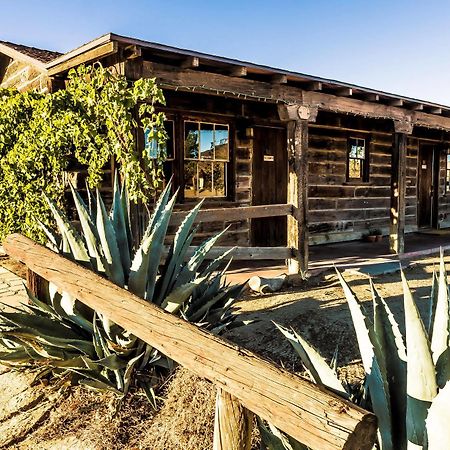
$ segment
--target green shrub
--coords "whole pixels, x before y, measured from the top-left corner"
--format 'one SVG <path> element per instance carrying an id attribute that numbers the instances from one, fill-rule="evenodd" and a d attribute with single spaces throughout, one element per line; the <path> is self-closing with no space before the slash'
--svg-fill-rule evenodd
<path id="1" fill-rule="evenodd" d="M 156 159 L 150 159 L 148 152 L 136 145 L 136 130 L 141 127 L 151 130 L 149 137 L 163 143 L 166 137 L 163 125 L 164 114 L 155 111 L 155 105 L 164 103 L 163 94 L 153 79 L 141 79 L 130 85 L 125 77 L 97 65 L 88 67 L 81 66 L 70 71 L 65 88 L 54 93 L 22 92 L 11 89 L 0 89 L 0 242 L 8 233 L 17 232 L 42 241 L 45 237 L 37 223 L 36 218 L 49 226 L 52 218 L 49 208 L 42 194 L 48 196 L 61 206 L 66 185 L 64 171 L 68 170 L 70 161 L 75 160 L 87 169 L 89 186 L 94 187 L 102 181 L 105 164 L 112 159 L 117 162 L 126 181 L 131 200 L 151 198 L 162 180 L 162 155 Z"/>
<path id="2" fill-rule="evenodd" d="M 99 193 L 95 198 L 90 194 L 88 207 L 76 191 L 72 190 L 82 230 L 80 234 L 52 201 L 47 198 L 60 234 L 54 234 L 43 225 L 43 229 L 49 238 L 48 245 L 55 251 L 106 277 L 111 281 L 169 312 L 176 314 L 216 333 L 232 322 L 231 306 L 242 286 L 229 286 L 223 279 L 227 264 L 218 271 L 228 257 L 229 251 L 205 266 L 205 256 L 224 232 L 210 238 L 197 247 L 191 257 L 187 254 L 196 230 L 193 225 L 202 203 L 191 210 L 177 230 L 164 264 L 162 264 L 165 238 L 177 194 L 170 196 L 171 182 L 163 191 L 150 219 L 140 246 L 134 252 L 129 222 L 127 194 L 116 182 L 112 207 L 109 215 Z M 0 353 L 0 362 L 16 367 L 29 366 L 39 367 L 46 373 L 51 370 L 56 376 L 69 376 L 78 383 L 94 389 L 108 389 L 122 396 L 126 395 L 132 382 L 145 390 L 151 400 L 155 401 L 154 390 L 167 375 L 174 364 L 161 353 L 105 317 L 87 307 L 67 293 L 59 294 L 53 284 L 49 282 L 48 297 L 37 299 L 29 292 L 30 304 L 15 312 L 0 312 L 0 343 L 4 351 Z"/>

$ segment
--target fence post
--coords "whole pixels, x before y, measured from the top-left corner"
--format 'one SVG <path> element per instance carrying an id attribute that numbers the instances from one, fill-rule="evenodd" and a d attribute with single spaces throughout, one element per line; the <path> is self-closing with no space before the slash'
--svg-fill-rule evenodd
<path id="1" fill-rule="evenodd" d="M 35 297 L 39 299 L 43 299 L 48 289 L 48 281 L 43 278 L 31 270 L 27 268 L 26 279 L 26 285 L 28 289 Z"/>
<path id="2" fill-rule="evenodd" d="M 213 450 L 251 450 L 251 440 L 253 420 L 253 414 L 248 410 L 242 406 L 238 399 L 220 388 L 217 391 L 215 415 L 214 434 L 214 439 Z"/>

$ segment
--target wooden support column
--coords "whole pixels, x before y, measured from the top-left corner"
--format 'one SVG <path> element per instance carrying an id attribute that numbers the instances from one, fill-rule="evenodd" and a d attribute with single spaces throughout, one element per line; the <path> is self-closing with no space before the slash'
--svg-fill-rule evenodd
<path id="1" fill-rule="evenodd" d="M 279 106 L 280 119 L 288 121 L 288 189 L 287 202 L 293 205 L 293 214 L 287 218 L 287 245 L 293 249 L 293 257 L 287 260 L 289 274 L 297 274 L 306 275 L 308 270 L 309 248 L 308 213 L 308 123 L 315 121 L 318 111 L 317 107 L 300 105 Z"/>
<path id="2" fill-rule="evenodd" d="M 253 414 L 248 410 L 242 406 L 238 399 L 220 388 L 217 391 L 215 415 L 213 450 L 251 450 L 251 440 L 253 420 Z"/>
<path id="3" fill-rule="evenodd" d="M 403 254 L 404 250 L 405 216 L 406 174 L 407 138 L 412 132 L 413 128 L 413 122 L 394 121 L 394 139 L 392 152 L 391 169 L 391 191 L 390 214 L 390 253 Z"/>

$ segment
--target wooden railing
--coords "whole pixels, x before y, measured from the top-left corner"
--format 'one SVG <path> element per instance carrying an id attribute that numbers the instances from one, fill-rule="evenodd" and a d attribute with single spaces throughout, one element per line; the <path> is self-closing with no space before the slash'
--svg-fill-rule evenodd
<path id="1" fill-rule="evenodd" d="M 273 204 L 265 205 L 244 207 L 222 208 L 206 209 L 200 210 L 196 219 L 196 223 L 201 222 L 228 222 L 239 221 L 249 219 L 288 216 L 293 216 L 293 206 L 289 204 Z M 233 259 L 238 260 L 285 260 L 296 257 L 296 249 L 289 247 L 248 247 L 236 246 L 233 252 Z M 189 211 L 177 211 L 172 214 L 171 225 L 176 226 L 180 225 Z M 213 249 L 207 256 L 208 259 L 216 259 L 214 258 L 233 247 L 220 246 Z M 195 247 L 191 247 L 188 256 L 194 251 Z"/>
<path id="2" fill-rule="evenodd" d="M 8 236 L 4 243 L 5 250 L 12 257 L 24 263 L 32 272 L 56 285 L 59 290 L 67 292 L 196 374 L 213 382 L 218 388 L 216 410 L 214 450 L 248 450 L 250 446 L 252 412 L 257 414 L 310 448 L 320 450 L 342 449 L 367 450 L 372 449 L 376 436 L 376 416 L 304 379 L 275 366 L 252 353 L 195 326 L 143 300 L 87 269 L 18 234 Z"/>

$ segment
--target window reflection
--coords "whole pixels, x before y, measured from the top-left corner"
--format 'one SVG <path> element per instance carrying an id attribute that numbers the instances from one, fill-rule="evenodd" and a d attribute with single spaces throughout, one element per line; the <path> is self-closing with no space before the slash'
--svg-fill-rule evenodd
<path id="1" fill-rule="evenodd" d="M 200 124 L 200 159 L 213 159 L 214 155 L 214 128 L 213 124 Z"/>
<path id="2" fill-rule="evenodd" d="M 193 158 L 197 159 L 199 154 L 198 150 L 199 140 L 199 123 L 186 122 L 185 125 L 185 158 Z"/>
<path id="3" fill-rule="evenodd" d="M 226 166 L 229 159 L 229 129 L 228 125 L 189 121 L 185 123 L 185 141 L 184 145 L 185 151 L 184 176 L 185 180 L 185 197 L 225 197 L 227 192 L 226 185 Z"/>

